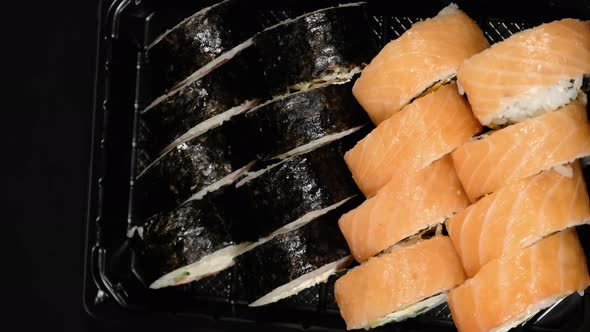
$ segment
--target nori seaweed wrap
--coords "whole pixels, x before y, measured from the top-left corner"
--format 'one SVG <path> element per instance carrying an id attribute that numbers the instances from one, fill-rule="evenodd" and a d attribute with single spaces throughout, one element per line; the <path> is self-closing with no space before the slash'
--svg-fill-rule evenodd
<path id="1" fill-rule="evenodd" d="M 248 48 L 235 57 L 198 80 L 192 82 L 174 94 L 142 112 L 140 118 L 142 137 L 146 137 L 147 141 L 142 143 L 142 147 L 152 160 L 158 157 L 161 153 L 174 147 L 179 143 L 197 135 L 229 118 L 232 113 L 238 113 L 246 110 L 263 100 L 267 100 L 263 83 L 262 70 L 256 62 L 256 53 L 254 49 Z M 186 133 L 193 128 L 192 133 Z M 198 124 L 201 128 L 195 128 Z M 221 120 L 224 115 L 228 116 Z M 207 124 L 203 122 L 209 120 Z"/>
<path id="2" fill-rule="evenodd" d="M 235 56 L 203 77 L 184 86 L 176 92 L 150 106 L 141 113 L 142 136 L 149 139 L 142 143 L 142 148 L 153 160 L 162 152 L 229 118 L 247 110 L 259 103 L 290 91 L 305 90 L 314 85 L 329 82 L 349 80 L 354 74 L 359 72 L 364 63 L 370 61 L 371 50 L 367 19 L 364 4 L 354 4 L 326 9 L 313 12 L 265 31 L 254 38 L 253 45 L 245 48 Z"/>
<path id="3" fill-rule="evenodd" d="M 352 94 L 353 81 L 347 83 L 330 85 L 289 95 L 269 103 L 258 106 L 236 118 L 236 123 L 243 121 L 246 132 L 240 135 L 249 139 L 243 139 L 236 143 L 241 145 L 243 149 L 251 149 L 255 147 L 258 159 L 267 159 L 275 157 L 281 157 L 287 153 L 295 153 L 311 145 L 335 138 L 361 126 L 370 124 L 369 118 Z"/>
<path id="4" fill-rule="evenodd" d="M 160 95 L 166 90 L 175 88 L 187 82 L 191 75 L 205 73 L 213 67 L 231 57 L 233 52 L 239 49 L 242 44 L 264 29 L 283 21 L 323 7 L 336 5 L 339 1 L 331 0 L 296 2 L 290 4 L 286 0 L 282 5 L 285 10 L 275 10 L 272 15 L 267 15 L 273 19 L 256 19 L 261 4 L 253 4 L 252 1 L 224 0 L 200 9 L 154 40 L 148 48 L 148 53 L 153 73 L 153 81 L 159 84 L 153 88 L 155 94 Z"/>
<path id="5" fill-rule="evenodd" d="M 199 194 L 201 196 L 207 191 L 213 191 L 222 185 L 231 183 L 255 160 L 253 149 L 245 149 L 235 148 L 232 143 L 240 138 L 231 136 L 238 134 L 228 130 L 234 126 L 226 126 L 222 125 L 179 145 L 146 169 L 145 173 L 138 175 L 137 182 L 138 208 L 140 212 L 138 216 L 141 219 L 149 217 L 154 214 L 174 207 Z"/>
<path id="6" fill-rule="evenodd" d="M 266 242 L 255 247 L 236 258 L 236 265 L 244 283 L 244 290 L 248 300 L 252 306 L 257 306 L 271 303 L 295 294 L 304 289 L 326 281 L 330 275 L 346 267 L 352 260 L 345 240 L 338 227 L 338 220 L 342 214 L 347 212 L 358 205 L 362 198 L 358 197 L 299 228 L 279 235 Z"/>
<path id="7" fill-rule="evenodd" d="M 279 229 L 286 226 L 290 227 L 312 220 L 315 215 L 334 208 L 349 198 L 360 194 L 343 159 L 344 153 L 356 143 L 364 131 L 359 131 L 348 136 L 315 149 L 308 153 L 297 155 L 270 165 L 264 163 L 248 173 L 237 183 L 235 191 L 231 191 L 220 201 L 230 213 L 232 233 L 236 240 L 257 240 L 270 235 Z"/>
<path id="8" fill-rule="evenodd" d="M 233 265 L 233 258 L 244 250 L 248 244 L 236 244 L 232 240 L 222 216 L 215 206 L 214 198 L 207 196 L 202 199 L 191 201 L 184 205 L 173 210 L 153 216 L 143 225 L 143 237 L 138 246 L 139 261 L 144 279 L 151 283 L 150 288 L 158 288 L 186 283 L 216 273 Z"/>
<path id="9" fill-rule="evenodd" d="M 260 60 L 264 67 L 265 81 L 271 95 L 280 95 L 293 91 L 306 89 L 309 85 L 337 79 L 343 77 L 350 78 L 350 72 L 359 72 L 363 65 L 368 63 L 374 54 L 365 3 L 358 3 L 321 10 L 300 17 L 292 23 L 279 26 L 255 37 L 254 42 L 261 55 Z"/>

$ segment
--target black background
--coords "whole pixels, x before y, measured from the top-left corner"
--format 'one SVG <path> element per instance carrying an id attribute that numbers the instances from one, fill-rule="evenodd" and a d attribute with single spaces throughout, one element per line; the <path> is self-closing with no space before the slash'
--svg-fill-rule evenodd
<path id="1" fill-rule="evenodd" d="M 4 233 L 2 274 L 9 279 L 3 283 L 3 316 L 2 330 L 7 331 L 77 331 L 104 330 L 85 316 L 82 304 L 82 250 L 84 217 L 89 159 L 90 124 L 95 56 L 97 0 L 68 1 L 20 1 L 17 8 L 3 8 L 3 33 L 5 37 L 2 43 L 3 83 L 3 114 L 9 115 L 3 119 L 4 155 L 1 160 L 8 171 L 4 171 L 3 210 L 10 212 L 3 222 L 7 227 Z"/>

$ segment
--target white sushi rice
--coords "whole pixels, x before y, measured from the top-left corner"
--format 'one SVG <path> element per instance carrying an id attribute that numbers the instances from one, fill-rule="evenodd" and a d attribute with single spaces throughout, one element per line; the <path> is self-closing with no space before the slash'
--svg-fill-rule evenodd
<path id="1" fill-rule="evenodd" d="M 520 122 L 543 114 L 547 112 L 553 111 L 569 103 L 577 98 L 583 81 L 583 74 L 574 78 L 564 79 L 549 87 L 541 87 L 539 86 L 531 88 L 526 94 L 520 96 L 503 98 L 500 102 L 501 106 L 494 114 L 479 118 L 483 125 L 502 125 Z"/>
<path id="2" fill-rule="evenodd" d="M 338 140 L 355 132 L 359 130 L 366 125 L 361 125 L 363 126 L 358 126 L 339 133 L 328 135 L 325 136 L 298 147 L 279 155 L 273 158 L 282 159 L 297 155 L 308 152 L 325 145 L 331 142 Z"/>
<path id="3" fill-rule="evenodd" d="M 397 322 L 405 320 L 411 318 L 415 317 L 440 305 L 446 302 L 447 298 L 446 293 L 443 292 L 410 305 L 400 310 L 391 313 L 370 323 L 366 326 L 360 327 L 365 329 L 374 328 L 387 324 L 391 322 Z"/>
<path id="4" fill-rule="evenodd" d="M 167 146 L 163 150 L 160 154 L 164 155 L 175 148 L 178 145 L 197 137 L 214 128 L 218 127 L 233 117 L 244 112 L 249 110 L 258 104 L 259 100 L 249 100 L 236 107 L 233 107 L 226 111 L 210 118 L 198 124 L 190 129 Z"/>
<path id="5" fill-rule="evenodd" d="M 573 169 L 570 163 L 565 165 L 557 165 L 552 167 L 552 169 L 561 175 L 568 178 L 572 178 L 573 176 Z"/>
<path id="6" fill-rule="evenodd" d="M 352 262 L 352 256 L 347 256 L 339 260 L 326 265 L 310 273 L 304 275 L 294 280 L 275 289 L 271 292 L 251 303 L 249 306 L 254 307 L 270 304 L 298 293 L 303 290 L 323 282 L 326 282 L 331 275 L 343 269 Z"/>
<path id="7" fill-rule="evenodd" d="M 150 285 L 150 288 L 155 289 L 182 284 L 197 280 L 210 275 L 217 273 L 234 265 L 234 258 L 246 251 L 244 250 L 248 247 L 249 243 L 242 243 L 240 244 L 228 246 L 202 258 L 196 262 L 173 271 L 161 277 Z"/>
<path id="8" fill-rule="evenodd" d="M 228 185 L 232 183 L 255 164 L 255 160 L 245 166 L 231 173 L 219 180 L 203 188 L 194 194 L 188 199 L 180 205 L 183 205 L 190 201 L 202 199 L 207 193 L 213 192 L 224 186 Z"/>
<path id="9" fill-rule="evenodd" d="M 497 327 L 490 330 L 489 332 L 506 332 L 515 327 L 519 325 L 523 325 L 530 319 L 542 310 L 550 307 L 564 298 L 573 293 L 573 292 L 564 295 L 562 294 L 553 296 L 546 299 L 538 302 L 533 305 L 528 307 L 527 310 L 515 318 Z"/>
<path id="10" fill-rule="evenodd" d="M 458 5 L 454 3 L 450 3 L 450 4 L 442 9 L 436 16 L 436 17 L 440 17 L 455 13 L 455 11 L 456 13 L 459 9 Z"/>

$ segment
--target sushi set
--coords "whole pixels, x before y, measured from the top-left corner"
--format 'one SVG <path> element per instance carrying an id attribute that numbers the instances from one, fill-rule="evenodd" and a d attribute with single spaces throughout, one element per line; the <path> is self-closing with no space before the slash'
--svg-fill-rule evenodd
<path id="1" fill-rule="evenodd" d="M 213 330 L 258 328 L 333 331 L 364 329 L 399 331 L 590 331 L 590 198 L 590 126 L 587 95 L 590 91 L 590 6 L 568 1 L 535 2 L 535 13 L 495 1 L 423 1 L 403 4 L 353 0 L 285 1 L 212 0 L 188 2 L 106 0 L 101 3 L 92 157 L 85 256 L 84 306 L 97 319 L 141 319 L 158 316 Z"/>

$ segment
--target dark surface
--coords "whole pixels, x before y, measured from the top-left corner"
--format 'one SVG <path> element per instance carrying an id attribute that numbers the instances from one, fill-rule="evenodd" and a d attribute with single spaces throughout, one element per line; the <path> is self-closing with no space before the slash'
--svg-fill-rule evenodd
<path id="1" fill-rule="evenodd" d="M 348 202 L 342 206 L 326 214 L 315 219 L 308 224 L 296 230 L 278 236 L 267 242 L 239 256 L 236 260 L 237 270 L 243 281 L 243 291 L 247 300 L 252 302 L 267 294 L 276 288 L 314 271 L 325 265 L 332 263 L 350 255 L 346 242 L 339 230 L 338 221 L 341 215 L 356 207 L 363 200 L 357 199 Z"/>

